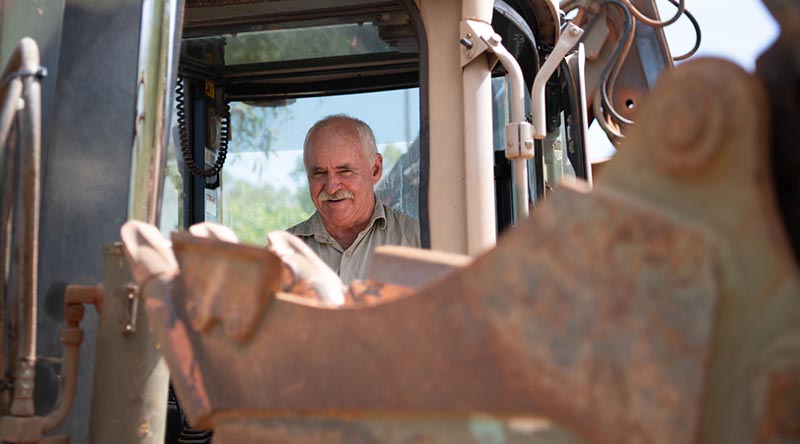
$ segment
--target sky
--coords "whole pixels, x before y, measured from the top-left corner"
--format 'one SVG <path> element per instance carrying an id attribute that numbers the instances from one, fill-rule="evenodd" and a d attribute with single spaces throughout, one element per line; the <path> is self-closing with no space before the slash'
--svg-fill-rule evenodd
<path id="1" fill-rule="evenodd" d="M 700 24 L 702 35 L 701 45 L 697 53 L 688 60 L 709 56 L 729 59 L 751 72 L 755 70 L 755 62 L 759 54 L 769 47 L 779 33 L 778 25 L 760 0 L 685 0 L 686 9 L 693 14 Z M 694 46 L 694 31 L 689 21 L 683 17 L 674 24 L 666 28 L 667 41 L 674 56 L 684 54 Z M 614 149 L 598 125 L 594 124 L 590 127 L 589 146 L 589 157 L 593 160 L 601 159 L 613 154 Z M 662 19 L 670 17 L 675 8 L 665 0 L 658 0 L 657 3 Z"/>
<path id="2" fill-rule="evenodd" d="M 687 9 L 698 19 L 703 33 L 700 49 L 694 57 L 707 56 L 718 56 L 732 60 L 749 71 L 754 71 L 756 57 L 773 42 L 779 31 L 775 21 L 760 0 L 686 0 Z M 691 48 L 694 34 L 688 20 L 682 19 L 666 30 L 668 40 L 674 55 L 682 53 Z M 662 0 L 659 0 L 659 6 L 663 17 L 675 9 Z"/>

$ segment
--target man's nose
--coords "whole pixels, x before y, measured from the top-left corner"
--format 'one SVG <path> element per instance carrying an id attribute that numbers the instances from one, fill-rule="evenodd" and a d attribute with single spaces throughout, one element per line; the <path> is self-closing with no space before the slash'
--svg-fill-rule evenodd
<path id="1" fill-rule="evenodd" d="M 327 193 L 332 194 L 339 190 L 341 184 L 338 178 L 335 173 L 329 172 L 325 178 L 325 186 L 324 188 Z"/>

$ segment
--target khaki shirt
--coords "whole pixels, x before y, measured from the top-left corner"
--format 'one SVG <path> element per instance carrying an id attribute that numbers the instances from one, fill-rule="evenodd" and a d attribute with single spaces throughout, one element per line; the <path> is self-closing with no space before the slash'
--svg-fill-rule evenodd
<path id="1" fill-rule="evenodd" d="M 348 284 L 355 279 L 365 279 L 372 256 L 374 248 L 384 245 L 397 245 L 420 248 L 420 232 L 419 223 L 416 219 L 391 209 L 379 201 L 376 196 L 376 204 L 368 226 L 359 234 L 354 242 L 348 249 L 344 250 L 327 231 L 324 226 L 320 215 L 317 211 L 307 220 L 288 229 L 287 231 L 303 239 L 318 256 L 339 275 L 343 283 Z"/>

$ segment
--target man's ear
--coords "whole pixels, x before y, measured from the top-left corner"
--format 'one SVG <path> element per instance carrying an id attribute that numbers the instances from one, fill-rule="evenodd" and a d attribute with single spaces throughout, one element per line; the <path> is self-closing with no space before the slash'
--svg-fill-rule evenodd
<path id="1" fill-rule="evenodd" d="M 380 153 L 376 153 L 375 157 L 375 161 L 372 168 L 372 180 L 375 185 L 378 182 L 382 176 L 382 156 Z"/>

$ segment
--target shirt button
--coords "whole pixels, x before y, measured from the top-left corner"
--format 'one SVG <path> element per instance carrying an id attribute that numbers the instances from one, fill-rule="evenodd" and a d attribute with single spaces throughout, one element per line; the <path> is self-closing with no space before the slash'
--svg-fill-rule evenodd
<path id="1" fill-rule="evenodd" d="M 349 257 L 353 254 L 352 253 L 351 251 L 347 251 L 346 253 L 345 251 L 345 256 L 348 257 Z"/>

